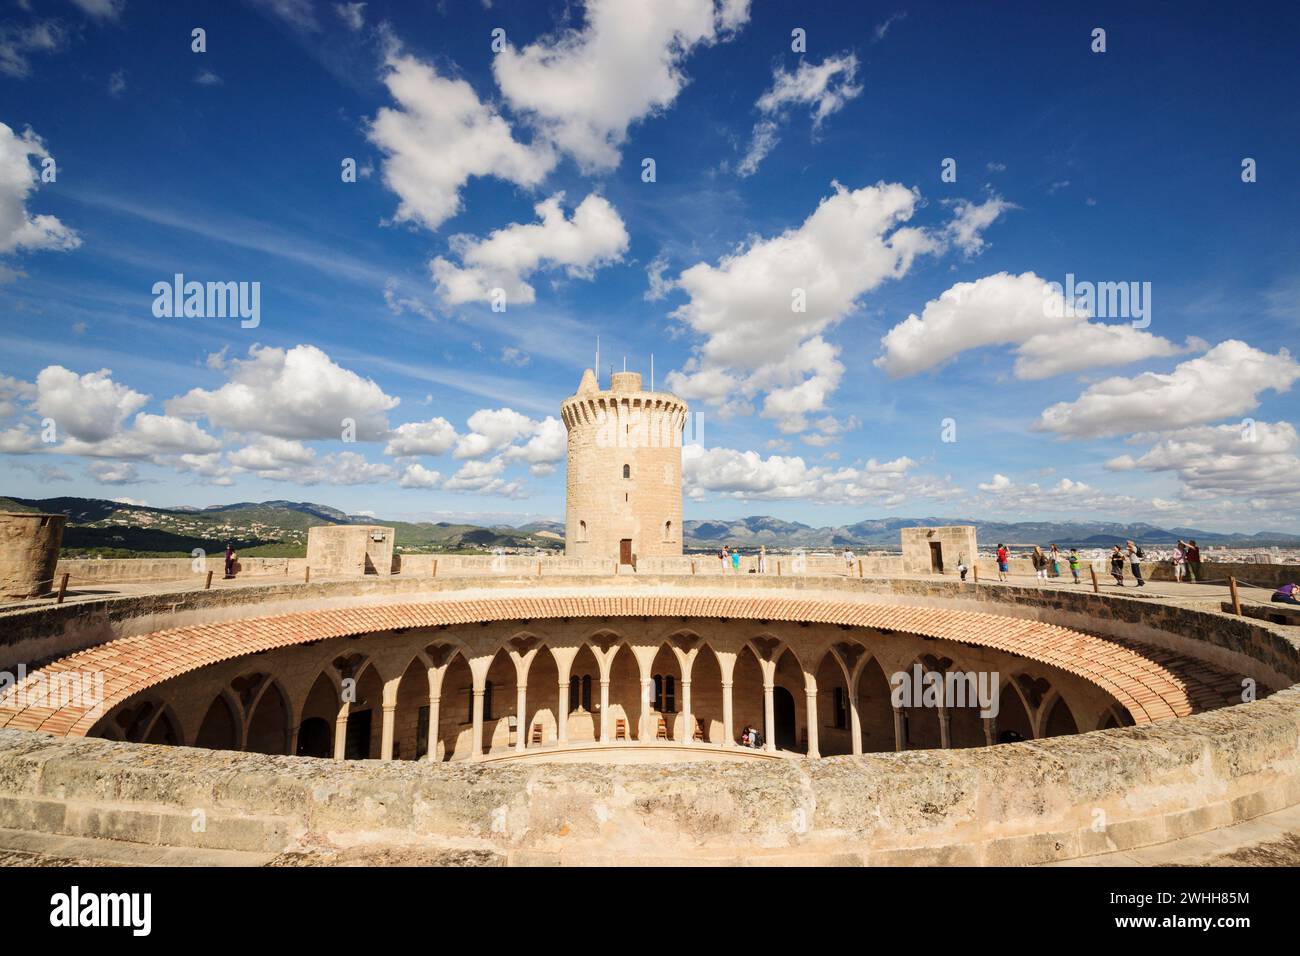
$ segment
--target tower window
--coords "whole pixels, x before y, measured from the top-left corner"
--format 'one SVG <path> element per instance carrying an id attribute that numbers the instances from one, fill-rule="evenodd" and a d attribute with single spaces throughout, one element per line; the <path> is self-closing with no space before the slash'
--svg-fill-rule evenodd
<path id="1" fill-rule="evenodd" d="M 623 479 L 630 479 L 630 464 L 624 464 L 623 469 Z"/>
<path id="2" fill-rule="evenodd" d="M 585 521 L 579 521 L 577 541 L 582 542 L 587 542 L 587 527 Z"/>
<path id="3" fill-rule="evenodd" d="M 672 521 L 666 521 L 664 525 L 664 542 L 672 542 Z"/>

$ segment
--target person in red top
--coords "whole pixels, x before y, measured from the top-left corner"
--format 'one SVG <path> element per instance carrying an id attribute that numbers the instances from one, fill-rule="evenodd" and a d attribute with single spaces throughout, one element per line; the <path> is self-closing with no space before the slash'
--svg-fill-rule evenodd
<path id="1" fill-rule="evenodd" d="M 998 567 L 998 577 L 999 581 L 1008 581 L 1007 577 L 1009 570 L 1009 554 L 1007 549 L 1004 544 L 999 543 L 996 552 Z"/>

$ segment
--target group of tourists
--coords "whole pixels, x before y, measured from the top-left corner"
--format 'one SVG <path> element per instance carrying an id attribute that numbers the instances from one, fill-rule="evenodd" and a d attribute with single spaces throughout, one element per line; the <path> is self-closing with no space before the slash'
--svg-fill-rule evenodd
<path id="1" fill-rule="evenodd" d="M 1205 580 L 1201 568 L 1201 560 L 1200 551 L 1195 540 L 1185 541 L 1180 539 L 1175 547 L 1172 559 L 1175 582 L 1182 582 L 1185 575 L 1189 584 Z"/>
<path id="2" fill-rule="evenodd" d="M 724 545 L 719 552 L 722 574 L 733 573 L 738 575 L 741 571 L 740 563 L 741 555 L 739 549 L 732 549 Z M 756 573 L 765 574 L 767 570 L 766 561 L 766 550 L 765 545 L 760 547 L 756 560 Z"/>

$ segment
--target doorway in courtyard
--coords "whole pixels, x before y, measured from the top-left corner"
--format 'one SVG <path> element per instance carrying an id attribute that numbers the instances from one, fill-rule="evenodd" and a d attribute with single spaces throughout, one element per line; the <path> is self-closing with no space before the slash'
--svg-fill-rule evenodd
<path id="1" fill-rule="evenodd" d="M 930 542 L 929 546 L 930 550 L 931 564 L 931 570 L 936 573 L 943 574 L 943 567 L 942 544 L 939 542 Z"/>
<path id="2" fill-rule="evenodd" d="M 783 687 L 777 686 L 773 690 L 775 743 L 776 747 L 781 750 L 793 751 L 796 746 L 796 712 L 794 698 L 790 691 Z"/>

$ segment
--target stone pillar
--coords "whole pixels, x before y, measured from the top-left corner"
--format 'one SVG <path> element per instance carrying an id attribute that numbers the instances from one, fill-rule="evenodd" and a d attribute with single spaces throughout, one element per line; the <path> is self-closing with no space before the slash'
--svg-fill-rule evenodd
<path id="1" fill-rule="evenodd" d="M 527 701 L 526 688 L 526 683 L 517 683 L 516 720 L 517 730 L 516 751 L 522 751 L 526 749 L 529 730 L 527 723 L 527 712 L 526 705 Z"/>
<path id="2" fill-rule="evenodd" d="M 901 752 L 907 750 L 904 738 L 903 723 L 903 714 L 901 708 L 892 708 L 894 721 L 895 743 L 895 752 Z"/>
<path id="3" fill-rule="evenodd" d="M 996 718 L 984 718 L 982 722 L 986 746 L 991 746 L 995 744 L 997 739 Z"/>
<path id="4" fill-rule="evenodd" d="M 858 706 L 858 682 L 855 678 L 849 690 L 849 706 L 850 726 L 852 738 L 852 754 L 861 755 L 863 751 L 861 736 L 862 732 L 860 712 Z"/>
<path id="5" fill-rule="evenodd" d="M 722 746 L 727 747 L 732 747 L 736 746 L 734 734 L 733 719 L 733 712 L 732 681 L 723 681 L 722 687 L 723 722 L 724 726 Z"/>
<path id="6" fill-rule="evenodd" d="M 484 728 L 484 706 L 485 688 L 481 686 L 474 686 L 473 691 L 472 717 L 471 760 L 481 760 L 483 756 Z"/>
<path id="7" fill-rule="evenodd" d="M 818 700 L 816 690 L 806 692 L 807 727 L 808 747 L 807 756 L 814 758 L 819 757 L 818 720 Z"/>
<path id="8" fill-rule="evenodd" d="M 637 738 L 638 743 L 650 742 L 656 739 L 657 727 L 651 726 L 654 721 L 654 717 L 651 707 L 653 699 L 653 679 L 642 675 L 641 682 L 641 701 L 639 725 Z"/>
<path id="9" fill-rule="evenodd" d="M 66 520 L 66 516 L 34 513 L 0 513 L 0 603 L 16 601 L 49 593 L 54 589 L 57 561 Z"/>
<path id="10" fill-rule="evenodd" d="M 429 721 L 426 760 L 431 761 L 438 761 L 437 749 L 440 737 L 439 729 L 440 719 L 440 697 L 430 695 L 429 701 Z"/>
<path id="11" fill-rule="evenodd" d="M 691 682 L 684 679 L 681 683 L 682 705 L 682 742 L 688 745 L 692 744 L 694 739 L 694 724 L 691 706 Z"/>
<path id="12" fill-rule="evenodd" d="M 299 736 L 299 726 L 296 725 L 290 729 L 290 735 L 288 753 L 290 755 L 296 755 Z"/>
<path id="13" fill-rule="evenodd" d="M 345 760 L 347 724 L 350 711 L 350 703 L 343 703 L 336 719 L 334 749 L 334 760 Z"/>
<path id="14" fill-rule="evenodd" d="M 941 749 L 951 749 L 951 735 L 950 730 L 951 716 L 947 709 L 941 709 L 939 712 L 940 736 Z"/>
<path id="15" fill-rule="evenodd" d="M 774 739 L 775 731 L 774 698 L 774 685 L 765 681 L 764 686 L 764 695 L 765 741 L 764 749 L 770 752 L 775 752 L 776 748 Z"/>
<path id="16" fill-rule="evenodd" d="M 600 682 L 600 706 L 601 710 L 600 721 L 600 742 L 605 743 L 609 741 L 610 728 L 609 713 L 609 694 L 610 682 L 609 678 L 601 677 Z"/>
<path id="17" fill-rule="evenodd" d="M 558 689 L 557 728 L 557 740 L 560 745 L 567 743 L 567 725 L 569 712 L 568 707 L 568 698 L 569 688 L 567 680 L 560 682 Z M 602 714 L 602 723 L 604 718 Z"/>
<path id="18" fill-rule="evenodd" d="M 396 704 L 384 704 L 382 708 L 382 726 L 380 759 L 389 762 L 392 758 L 395 730 L 395 724 Z"/>

